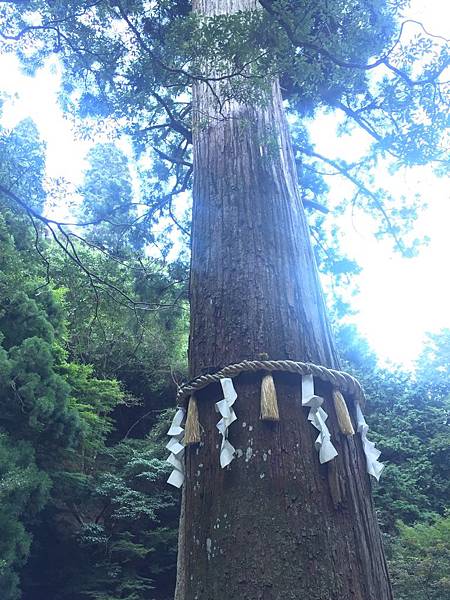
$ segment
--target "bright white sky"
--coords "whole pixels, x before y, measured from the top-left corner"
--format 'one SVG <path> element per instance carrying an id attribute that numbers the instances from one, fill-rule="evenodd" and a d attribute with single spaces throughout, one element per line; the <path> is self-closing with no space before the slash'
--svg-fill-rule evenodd
<path id="1" fill-rule="evenodd" d="M 351 317 L 383 362 L 392 362 L 410 366 L 420 351 L 425 333 L 450 326 L 449 228 L 450 218 L 449 185 L 445 180 L 436 178 L 428 168 L 416 168 L 391 180 L 388 185 L 391 191 L 405 194 L 420 191 L 428 207 L 421 215 L 416 225 L 417 235 L 428 235 L 431 239 L 430 245 L 422 248 L 417 258 L 405 259 L 393 253 L 389 242 L 376 241 L 371 234 L 371 225 L 360 216 L 353 218 L 350 214 L 340 218 L 339 224 L 342 235 L 340 242 L 342 249 L 362 266 L 363 270 L 358 279 L 359 293 L 351 302 L 358 313 Z M 70 123 L 63 116 L 56 101 L 61 76 L 56 62 L 40 70 L 34 79 L 20 73 L 18 62 L 13 56 L 0 56 L 0 89 L 12 97 L 3 107 L 2 125 L 8 128 L 13 127 L 23 118 L 32 117 L 47 145 L 46 169 L 49 177 L 63 177 L 76 185 L 81 183 L 85 156 L 93 142 L 76 139 Z M 365 141 L 361 138 L 338 138 L 336 134 L 336 119 L 325 115 L 309 127 L 318 152 L 330 157 L 351 158 L 355 148 Z M 414 0 L 408 16 L 422 21 L 429 30 L 437 34 L 446 35 L 445 26 L 449 21 L 450 9 L 446 0 Z M 345 190 L 341 181 L 329 193 L 337 196 Z"/>

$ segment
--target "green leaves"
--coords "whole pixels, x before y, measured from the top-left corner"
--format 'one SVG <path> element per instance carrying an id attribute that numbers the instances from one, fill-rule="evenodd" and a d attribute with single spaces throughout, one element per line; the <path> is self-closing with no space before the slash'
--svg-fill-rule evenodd
<path id="1" fill-rule="evenodd" d="M 18 570 L 26 563 L 31 543 L 31 537 L 24 524 L 43 507 L 48 497 L 50 485 L 50 479 L 44 471 L 38 469 L 35 462 L 35 455 L 31 443 L 16 440 L 0 430 L 0 584 L 3 595 L 7 600 L 17 600 L 20 596 Z"/>
<path id="2" fill-rule="evenodd" d="M 450 438 L 448 426 L 450 411 L 450 383 L 448 365 L 448 329 L 431 336 L 418 364 L 416 374 L 377 368 L 374 354 L 350 326 L 340 329 L 341 348 L 352 372 L 357 374 L 365 389 L 368 402 L 369 421 L 373 440 L 382 453 L 381 458 L 386 466 L 379 484 L 374 487 L 374 494 L 378 517 L 384 533 L 395 597 L 399 600 L 446 600 L 450 587 L 448 575 L 450 564 L 450 520 L 448 513 L 450 462 Z"/>
<path id="3" fill-rule="evenodd" d="M 414 527 L 408 527 L 403 524 L 399 524 L 399 538 L 393 543 L 391 565 L 395 593 L 398 600 L 445 600 L 448 596 L 450 585 L 449 571 L 450 567 L 450 518 L 448 515 L 436 519 L 431 525 L 419 524 Z"/>
<path id="4" fill-rule="evenodd" d="M 148 589 L 156 586 L 161 591 L 166 587 L 169 591 L 173 586 L 176 550 L 177 503 L 174 495 L 165 485 L 170 467 L 157 456 L 165 454 L 164 447 L 149 439 L 124 441 L 101 451 L 90 464 L 72 463 L 73 472 L 60 472 L 57 479 L 57 492 L 53 497 L 52 510 L 48 510 L 46 527 L 53 527 L 55 515 L 64 514 L 64 506 L 77 516 L 77 524 L 57 526 L 56 535 L 57 543 L 72 548 L 72 559 L 70 564 L 61 565 L 66 574 L 65 580 L 60 582 L 57 589 L 60 594 L 74 588 L 76 597 L 109 598 L 133 598 L 137 600 L 145 600 Z M 51 554 L 59 549 L 48 542 L 47 551 Z M 77 471 L 82 466 L 88 473 L 82 478 Z"/>
<path id="5" fill-rule="evenodd" d="M 34 246 L 36 239 L 32 225 L 16 213 L 9 197 L 0 197 L 5 218 L 0 220 L 0 384 L 3 392 L 0 398 L 0 584 L 6 600 L 19 600 L 20 572 L 26 570 L 21 582 L 25 597 L 54 585 L 54 594 L 72 594 L 74 598 L 109 598 L 143 600 L 155 584 L 161 589 L 172 589 L 176 557 L 177 498 L 164 485 L 168 475 L 162 431 L 169 426 L 162 420 L 151 440 L 135 440 L 132 436 L 144 436 L 162 407 L 171 403 L 172 369 L 185 369 L 186 320 L 182 309 L 171 305 L 184 289 L 185 268 L 181 263 L 168 266 L 142 258 L 139 269 L 135 271 L 92 250 L 79 249 L 79 256 L 97 273 L 151 306 L 164 302 L 170 310 L 133 313 L 100 287 L 96 294 L 82 272 L 47 240 L 38 239 L 39 247 L 48 261 L 43 263 Z M 106 217 L 116 206 L 118 218 L 128 214 L 131 189 L 126 157 L 113 147 L 103 146 L 92 152 L 92 168 L 86 179 L 86 218 Z M 129 255 L 133 239 L 121 239 L 121 232 L 112 227 L 92 228 L 92 238 L 115 251 L 120 240 L 122 257 Z"/>
<path id="6" fill-rule="evenodd" d="M 364 387 L 368 401 L 367 410 L 373 439 L 382 453 L 382 459 L 387 465 L 380 482 L 374 489 L 376 506 L 382 528 L 387 534 L 396 535 L 398 521 L 411 525 L 420 522 L 426 522 L 437 515 L 442 515 L 448 506 L 450 457 L 448 451 L 450 439 L 448 428 L 450 409 L 450 382 L 443 372 L 433 372 L 433 365 L 444 364 L 447 350 L 447 337 L 446 332 L 433 336 L 436 345 L 424 351 L 416 375 L 398 370 L 378 368 L 373 354 L 351 327 L 343 327 L 340 332 L 341 344 L 345 356 L 350 362 L 348 368 L 358 376 Z"/>

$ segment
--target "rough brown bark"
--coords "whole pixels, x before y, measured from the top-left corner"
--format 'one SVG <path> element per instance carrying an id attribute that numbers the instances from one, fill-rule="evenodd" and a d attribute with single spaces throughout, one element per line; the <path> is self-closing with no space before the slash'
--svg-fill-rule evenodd
<path id="1" fill-rule="evenodd" d="M 346 438 L 339 433 L 329 387 L 321 386 L 333 441 L 340 455 L 332 462 L 321 466 L 313 443 L 317 433 L 307 420 L 307 411 L 301 408 L 300 378 L 289 374 L 275 375 L 280 411 L 280 424 L 269 424 L 259 420 L 260 375 L 241 375 L 234 381 L 238 396 L 235 408 L 239 420 L 231 426 L 229 436 L 239 455 L 224 471 L 219 466 L 219 436 L 213 403 L 221 399 L 220 386 L 211 386 L 198 395 L 200 418 L 204 431 L 201 446 L 187 449 L 180 536 L 176 600 L 295 600 L 392 600 L 392 596 L 360 438 Z M 275 81 L 269 103 L 263 108 L 227 103 L 218 114 L 214 94 L 202 83 L 194 87 L 194 156 L 195 172 L 192 240 L 190 369 L 193 376 L 265 352 L 273 359 L 307 360 L 333 367 L 339 366 L 328 324 L 303 209 L 297 186 L 291 146 L 278 85 Z M 257 8 L 256 0 L 194 0 L 194 9 L 205 15 Z"/>

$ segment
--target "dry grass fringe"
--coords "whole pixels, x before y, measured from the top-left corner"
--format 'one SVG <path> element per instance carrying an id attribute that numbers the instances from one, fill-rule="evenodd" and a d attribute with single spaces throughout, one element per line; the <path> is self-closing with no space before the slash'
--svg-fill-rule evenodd
<path id="1" fill-rule="evenodd" d="M 272 374 L 267 372 L 263 377 L 261 385 L 261 419 L 267 421 L 279 421 L 279 414 L 277 398 L 275 386 Z"/>
<path id="2" fill-rule="evenodd" d="M 196 398 L 193 394 L 189 400 L 187 415 L 185 425 L 184 445 L 190 445 L 200 443 L 201 439 L 200 427 L 198 409 Z"/>
<path id="3" fill-rule="evenodd" d="M 341 431 L 344 435 L 354 435 L 354 429 L 351 420 L 349 412 L 344 398 L 341 392 L 335 389 L 333 392 L 333 397 L 334 405 L 338 421 L 339 426 Z"/>

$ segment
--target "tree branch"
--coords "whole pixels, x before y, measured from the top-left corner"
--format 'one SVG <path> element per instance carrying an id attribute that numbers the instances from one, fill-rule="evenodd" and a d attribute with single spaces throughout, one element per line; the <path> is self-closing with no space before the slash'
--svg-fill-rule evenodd
<path id="1" fill-rule="evenodd" d="M 403 255 L 407 254 L 405 246 L 403 242 L 396 233 L 396 229 L 392 222 L 383 205 L 375 193 L 370 190 L 360 181 L 353 175 L 338 161 L 334 160 L 305 147 L 301 147 L 299 150 L 308 156 L 319 159 L 335 169 L 339 173 L 345 177 L 350 181 L 366 196 L 371 199 L 374 205 L 380 212 L 386 224 L 388 232 L 392 237 L 398 249 Z"/>
<path id="2" fill-rule="evenodd" d="M 135 309 L 154 311 L 161 309 L 173 308 L 175 303 L 166 304 L 164 303 L 152 303 L 137 301 L 113 283 L 91 270 L 83 261 L 80 257 L 72 239 L 73 237 L 84 242 L 86 241 L 72 232 L 63 229 L 66 224 L 47 218 L 31 207 L 16 194 L 1 184 L 0 185 L 0 193 L 2 193 L 20 207 L 27 215 L 36 227 L 35 221 L 39 221 L 47 228 L 56 244 L 71 261 L 85 274 L 96 297 L 96 312 L 94 317 L 94 321 L 97 316 L 98 305 L 100 301 L 99 294 L 99 289 L 110 295 L 112 299 L 120 304 L 119 298 L 125 301 L 126 305 Z"/>
<path id="3" fill-rule="evenodd" d="M 378 59 L 371 63 L 364 64 L 357 61 L 348 61 L 335 55 L 327 49 L 309 41 L 297 39 L 295 32 L 289 22 L 273 4 L 272 0 L 259 0 L 259 4 L 272 16 L 276 19 L 285 32 L 293 46 L 308 49 L 324 56 L 336 65 L 341 67 L 369 71 L 383 65 L 402 79 L 410 86 L 414 86 L 432 82 L 443 72 L 448 65 L 448 61 L 440 69 L 431 76 L 420 80 L 413 80 L 403 71 L 389 62 L 389 57 L 400 42 L 405 25 L 412 23 L 420 26 L 426 35 L 446 42 L 450 41 L 444 37 L 430 34 L 420 22 L 410 19 L 403 21 L 400 27 L 399 33 L 393 45 Z"/>

